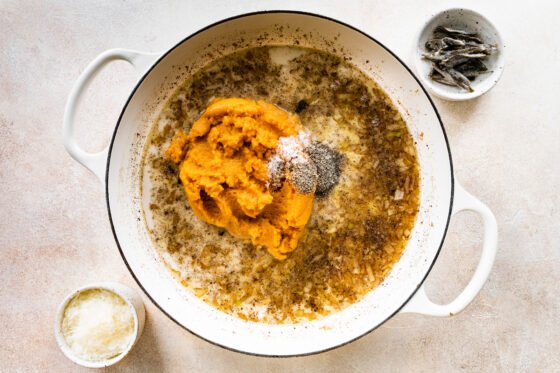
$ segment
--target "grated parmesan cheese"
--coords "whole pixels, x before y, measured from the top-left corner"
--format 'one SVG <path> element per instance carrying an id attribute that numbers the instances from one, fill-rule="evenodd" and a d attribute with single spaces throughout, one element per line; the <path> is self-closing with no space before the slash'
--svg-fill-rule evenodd
<path id="1" fill-rule="evenodd" d="M 134 330 L 134 317 L 129 305 L 118 295 L 108 290 L 102 289 L 91 289 L 79 293 L 69 302 L 63 314 L 61 331 L 66 342 L 76 356 L 89 361 L 102 361 L 118 356 L 126 350 L 131 342 Z"/>

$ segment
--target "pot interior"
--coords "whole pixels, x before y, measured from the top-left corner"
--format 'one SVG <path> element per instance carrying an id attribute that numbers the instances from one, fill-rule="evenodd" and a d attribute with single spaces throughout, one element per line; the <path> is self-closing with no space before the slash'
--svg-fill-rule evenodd
<path id="1" fill-rule="evenodd" d="M 109 155 L 107 182 L 107 201 L 113 230 L 123 257 L 135 279 L 158 307 L 179 324 L 200 337 L 227 348 L 248 353 L 273 356 L 285 356 L 315 353 L 339 346 L 365 334 L 381 324 L 393 315 L 406 303 L 426 277 L 437 256 L 445 235 L 451 209 L 453 182 L 451 159 L 445 134 L 436 110 L 422 87 L 405 65 L 379 43 L 357 30 L 333 20 L 309 14 L 286 12 L 265 12 L 236 17 L 211 26 L 184 40 L 163 56 L 141 80 L 124 108 L 114 134 Z M 245 321 L 216 310 L 193 295 L 176 280 L 164 265 L 153 247 L 144 220 L 143 207 L 150 202 L 142 199 L 140 167 L 142 153 L 151 125 L 170 94 L 192 73 L 216 57 L 244 48 L 264 45 L 297 45 L 335 53 L 349 60 L 379 84 L 388 94 L 401 112 L 415 141 L 420 165 L 420 207 L 415 225 L 404 253 L 385 281 L 360 301 L 342 311 L 318 320 L 296 324 L 274 325 Z"/>

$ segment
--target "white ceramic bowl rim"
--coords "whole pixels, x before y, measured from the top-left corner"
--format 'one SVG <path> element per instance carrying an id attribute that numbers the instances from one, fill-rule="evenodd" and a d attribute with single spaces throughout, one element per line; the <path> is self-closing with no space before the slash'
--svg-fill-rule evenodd
<path id="1" fill-rule="evenodd" d="M 132 302 L 109 282 L 101 282 L 87 285 L 76 289 L 64 298 L 59 307 L 56 314 L 55 327 L 55 336 L 58 344 L 64 354 L 75 363 L 88 368 L 101 368 L 110 366 L 115 364 L 122 360 L 132 349 L 139 333 L 140 325 L 138 313 Z M 134 320 L 134 330 L 129 343 L 125 350 L 118 355 L 106 360 L 94 361 L 86 360 L 76 355 L 68 345 L 63 335 L 61 330 L 64 313 L 69 302 L 82 292 L 95 289 L 99 289 L 108 291 L 118 296 L 125 301 L 132 313 Z"/>
<path id="2" fill-rule="evenodd" d="M 160 56 L 147 71 L 143 74 L 130 94 L 121 112 L 113 133 L 109 147 L 105 175 L 106 200 L 110 224 L 116 242 L 121 256 L 131 274 L 138 285 L 155 306 L 178 325 L 192 334 L 212 344 L 232 351 L 255 356 L 278 357 L 306 356 L 328 351 L 348 344 L 370 333 L 398 313 L 415 295 L 428 276 L 437 260 L 447 233 L 453 209 L 453 202 L 455 190 L 455 185 L 452 158 L 448 140 L 440 115 L 434 103 L 421 82 L 407 65 L 394 53 L 382 43 L 373 37 L 355 27 L 336 19 L 321 15 L 307 12 L 287 10 L 269 10 L 246 13 L 224 19 L 211 24 L 188 36 L 176 44 Z M 233 348 L 205 338 L 189 329 L 174 318 L 161 306 L 156 301 L 145 288 L 135 274 L 127 260 L 118 238 L 111 212 L 109 193 L 109 174 L 112 152 L 119 126 L 130 102 L 145 79 L 162 60 L 182 44 L 197 35 L 216 26 L 238 19 L 251 16 L 276 13 L 302 15 L 315 17 L 335 23 L 357 32 L 379 45 L 400 63 L 418 84 L 432 107 L 440 125 L 447 151 L 450 170 L 450 185 L 451 189 L 449 207 L 441 241 L 433 260 L 418 286 L 400 307 L 396 308 L 390 316 L 364 333 L 352 339 L 331 347 L 310 352 L 287 355 L 259 354 Z"/>

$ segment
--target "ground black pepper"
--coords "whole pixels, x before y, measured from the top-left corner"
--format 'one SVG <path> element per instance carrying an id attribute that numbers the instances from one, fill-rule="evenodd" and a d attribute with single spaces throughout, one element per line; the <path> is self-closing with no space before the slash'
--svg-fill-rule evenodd
<path id="1" fill-rule="evenodd" d="M 343 158 L 341 154 L 336 151 L 325 144 L 318 142 L 313 142 L 310 146 L 306 148 L 306 152 L 309 156 L 311 161 L 315 164 L 317 171 L 317 176 L 316 195 L 323 196 L 329 193 L 338 182 L 340 177 L 342 166 L 342 162 Z"/>

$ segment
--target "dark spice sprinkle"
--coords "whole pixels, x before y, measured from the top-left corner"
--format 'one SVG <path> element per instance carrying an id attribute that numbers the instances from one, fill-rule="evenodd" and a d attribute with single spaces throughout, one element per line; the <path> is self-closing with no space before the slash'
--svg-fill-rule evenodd
<path id="1" fill-rule="evenodd" d="M 303 194 L 313 193 L 318 196 L 326 196 L 338 182 L 340 177 L 342 166 L 343 156 L 338 152 L 331 148 L 327 145 L 316 141 L 314 141 L 303 150 L 306 156 L 305 160 L 291 161 L 286 162 L 277 156 L 273 156 L 269 161 L 268 167 L 269 173 L 269 182 L 268 186 L 274 191 L 280 190 L 284 182 L 288 181 L 295 187 L 297 191 Z"/>
<path id="2" fill-rule="evenodd" d="M 286 165 L 284 161 L 278 157 L 272 157 L 268 164 L 269 174 L 269 186 L 273 191 L 277 191 L 281 189 L 284 178 L 284 172 Z"/>
<path id="3" fill-rule="evenodd" d="M 309 103 L 305 100 L 299 100 L 297 104 L 295 109 L 295 113 L 299 113 L 298 114 L 305 110 L 309 107 Z"/>
<path id="4" fill-rule="evenodd" d="M 314 162 L 309 161 L 301 163 L 291 164 L 289 168 L 290 180 L 298 191 L 303 194 L 313 193 L 315 190 L 318 183 L 318 170 Z"/>
<path id="5" fill-rule="evenodd" d="M 170 163 L 167 164 L 165 169 L 168 174 L 174 174 L 178 171 L 176 171 L 176 167 Z"/>
<path id="6" fill-rule="evenodd" d="M 343 156 L 338 152 L 327 145 L 319 142 L 312 142 L 310 146 L 306 148 L 306 152 L 316 167 L 317 171 L 317 178 L 316 195 L 323 196 L 329 193 L 339 180 L 342 168 Z"/>

